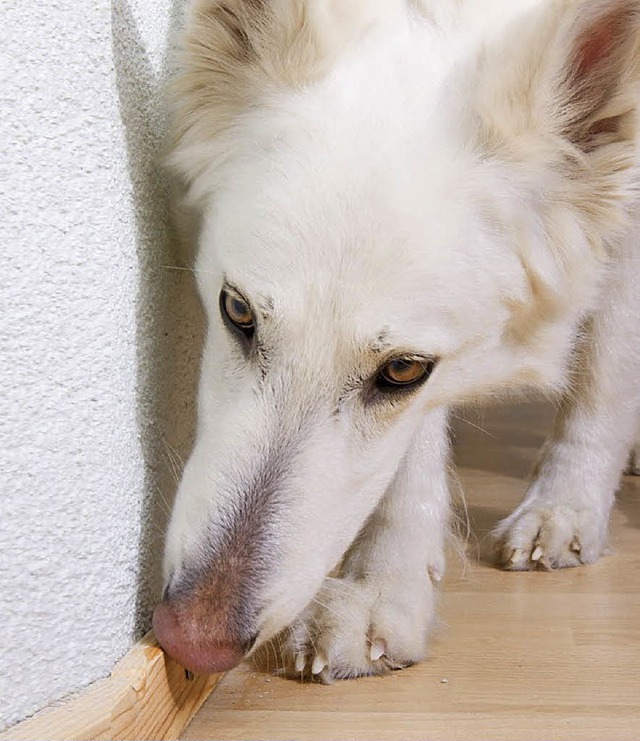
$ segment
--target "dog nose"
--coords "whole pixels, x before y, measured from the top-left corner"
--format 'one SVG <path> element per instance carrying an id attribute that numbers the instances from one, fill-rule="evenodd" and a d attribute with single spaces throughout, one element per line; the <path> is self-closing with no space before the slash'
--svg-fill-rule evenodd
<path id="1" fill-rule="evenodd" d="M 158 641 L 167 654 L 191 672 L 199 674 L 208 674 L 228 671 L 240 663 L 250 648 L 253 642 L 226 640 L 217 637 L 214 630 L 206 630 L 195 621 L 190 619 L 169 600 L 165 599 L 155 609 L 153 616 L 153 628 Z"/>

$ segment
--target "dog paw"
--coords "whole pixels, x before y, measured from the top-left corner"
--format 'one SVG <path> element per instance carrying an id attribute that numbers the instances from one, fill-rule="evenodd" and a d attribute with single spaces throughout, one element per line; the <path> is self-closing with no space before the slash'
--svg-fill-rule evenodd
<path id="1" fill-rule="evenodd" d="M 594 563 L 604 551 L 606 542 L 607 520 L 590 509 L 575 509 L 565 505 L 544 505 L 533 503 L 519 508 L 510 516 L 498 524 L 493 533 L 497 550 L 503 566 L 509 570 L 551 570 Z"/>
<path id="2" fill-rule="evenodd" d="M 284 646 L 283 657 L 287 674 L 301 678 L 318 679 L 326 683 L 336 680 L 369 675 L 378 675 L 413 664 L 425 658 L 428 635 L 433 619 L 435 603 L 435 590 L 429 577 L 425 574 L 418 582 L 401 579 L 379 583 L 372 579 L 327 579 L 323 587 L 305 611 L 288 630 L 283 638 Z"/>

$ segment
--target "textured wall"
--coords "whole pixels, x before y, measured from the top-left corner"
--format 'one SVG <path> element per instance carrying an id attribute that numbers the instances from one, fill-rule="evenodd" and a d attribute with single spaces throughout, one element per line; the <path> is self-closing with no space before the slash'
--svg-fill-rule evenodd
<path id="1" fill-rule="evenodd" d="M 161 534 L 174 488 L 173 472 L 188 448 L 193 402 L 193 372 L 199 352 L 196 313 L 189 272 L 169 268 L 181 264 L 168 230 L 167 188 L 157 164 L 163 129 L 160 85 L 166 73 L 167 50 L 179 9 L 172 0 L 53 0 L 45 4 L 3 0 L 1 36 L 0 197 L 2 260 L 0 303 L 0 487 L 0 727 L 13 722 L 105 675 L 147 627 L 150 609 L 158 593 Z"/>

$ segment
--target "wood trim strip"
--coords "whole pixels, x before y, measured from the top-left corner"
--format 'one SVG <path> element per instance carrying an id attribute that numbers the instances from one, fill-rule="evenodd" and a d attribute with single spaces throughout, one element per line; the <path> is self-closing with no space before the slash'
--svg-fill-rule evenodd
<path id="1" fill-rule="evenodd" d="M 38 739 L 78 741 L 112 741 L 130 739 L 177 739 L 221 678 L 222 674 L 206 676 L 188 675 L 183 668 L 163 652 L 151 631 L 118 662 L 109 677 L 94 684 L 77 697 L 57 707 L 48 709 L 0 734 L 0 741 L 34 741 Z"/>

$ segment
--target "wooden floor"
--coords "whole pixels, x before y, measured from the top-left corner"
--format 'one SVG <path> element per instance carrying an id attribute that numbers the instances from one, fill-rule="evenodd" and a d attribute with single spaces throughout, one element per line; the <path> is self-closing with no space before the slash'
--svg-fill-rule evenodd
<path id="1" fill-rule="evenodd" d="M 361 679 L 329 686 L 302 684 L 241 668 L 226 675 L 184 734 L 183 739 L 424 739 L 555 739 L 640 740 L 640 479 L 625 478 L 613 518 L 612 553 L 595 566 L 553 573 L 505 573 L 493 567 L 486 537 L 489 528 L 518 501 L 528 469 L 549 425 L 549 411 L 534 404 L 494 410 L 456 425 L 457 453 L 474 533 L 469 545 L 470 564 L 466 567 L 452 558 L 440 608 L 441 624 L 433 639 L 431 660 L 384 678 Z"/>

